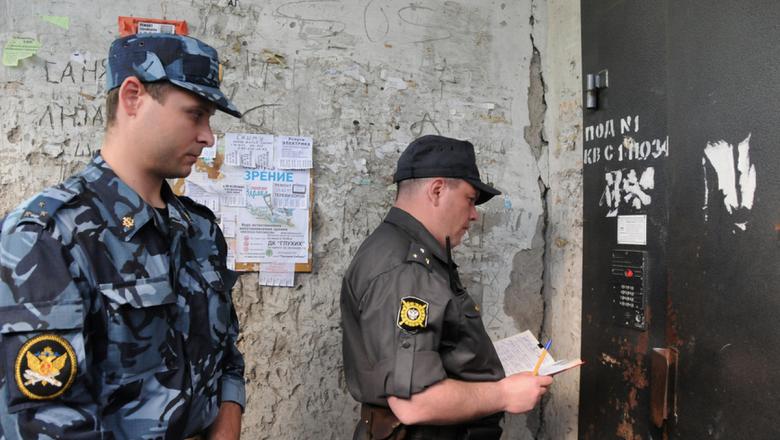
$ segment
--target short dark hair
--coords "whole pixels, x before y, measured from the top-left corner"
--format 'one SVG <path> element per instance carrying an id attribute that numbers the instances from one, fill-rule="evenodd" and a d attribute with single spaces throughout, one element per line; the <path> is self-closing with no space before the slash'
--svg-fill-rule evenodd
<path id="1" fill-rule="evenodd" d="M 145 89 L 154 100 L 163 104 L 168 93 L 175 86 L 167 81 L 157 81 L 155 82 L 142 82 Z M 106 99 L 106 128 L 110 128 L 116 121 L 116 112 L 118 104 L 118 95 L 121 87 L 117 87 L 108 92 Z"/>
<path id="2" fill-rule="evenodd" d="M 426 178 L 405 179 L 397 182 L 397 187 L 396 200 L 401 196 L 409 195 L 417 191 L 425 185 L 429 181 L 438 178 L 436 177 L 424 177 Z M 455 178 L 443 177 L 446 187 L 451 189 L 456 188 L 463 179 Z"/>

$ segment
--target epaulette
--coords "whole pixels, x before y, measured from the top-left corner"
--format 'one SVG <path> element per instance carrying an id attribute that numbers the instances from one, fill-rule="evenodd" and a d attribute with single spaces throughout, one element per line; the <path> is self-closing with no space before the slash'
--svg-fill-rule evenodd
<path id="1" fill-rule="evenodd" d="M 76 197 L 78 193 L 68 188 L 64 183 L 55 187 L 51 187 L 47 188 L 29 201 L 22 211 L 18 223 L 37 223 L 45 227 L 57 210 Z"/>
<path id="2" fill-rule="evenodd" d="M 189 209 L 206 218 L 212 221 L 216 221 L 216 215 L 206 206 L 201 204 L 186 196 L 177 196 L 180 201 Z"/>
<path id="3" fill-rule="evenodd" d="M 412 242 L 410 246 L 406 262 L 415 262 L 421 264 L 426 267 L 429 271 L 433 270 L 431 265 L 433 256 L 424 246 L 417 243 Z"/>

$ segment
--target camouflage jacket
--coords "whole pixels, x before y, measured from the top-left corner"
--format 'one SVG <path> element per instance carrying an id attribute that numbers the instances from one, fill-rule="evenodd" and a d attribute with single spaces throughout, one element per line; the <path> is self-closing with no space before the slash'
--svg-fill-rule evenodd
<path id="1" fill-rule="evenodd" d="M 3 223 L 0 248 L 0 439 L 75 438 L 124 439 L 183 438 L 206 429 L 215 419 L 221 401 L 245 402 L 243 357 L 236 347 L 238 324 L 230 293 L 237 276 L 226 265 L 226 244 L 210 210 L 184 197 L 176 197 L 164 182 L 163 195 L 167 203 L 167 215 L 144 202 L 98 155 L 85 169 L 62 184 L 42 192 L 9 214 Z"/>

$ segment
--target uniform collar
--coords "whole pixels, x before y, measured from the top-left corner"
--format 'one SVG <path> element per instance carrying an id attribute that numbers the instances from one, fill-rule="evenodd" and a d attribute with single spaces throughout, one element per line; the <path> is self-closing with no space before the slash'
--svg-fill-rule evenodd
<path id="1" fill-rule="evenodd" d="M 447 261 L 445 251 L 442 246 L 423 224 L 410 214 L 402 209 L 396 207 L 392 207 L 383 221 L 395 225 L 412 237 L 414 241 L 424 246 L 436 257 L 446 265 Z"/>
<path id="2" fill-rule="evenodd" d="M 131 239 L 145 224 L 154 219 L 155 213 L 154 208 L 143 200 L 136 192 L 120 179 L 98 152 L 88 166 L 82 171 L 81 175 L 89 189 L 96 194 L 108 211 L 103 214 L 108 216 L 112 224 L 125 240 Z M 171 226 L 175 229 L 189 229 L 191 222 L 189 215 L 179 200 L 173 193 L 167 182 L 163 181 L 161 193 L 163 199 L 167 204 Z"/>

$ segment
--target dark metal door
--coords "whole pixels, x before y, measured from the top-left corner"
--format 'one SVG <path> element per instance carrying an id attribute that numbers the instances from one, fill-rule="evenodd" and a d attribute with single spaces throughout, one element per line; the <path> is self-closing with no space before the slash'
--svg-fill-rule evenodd
<path id="1" fill-rule="evenodd" d="M 595 75 L 602 87 L 596 91 L 597 108 L 584 110 L 584 206 L 582 356 L 586 363 L 581 369 L 580 438 L 594 440 L 647 438 L 650 431 L 649 408 L 650 393 L 648 369 L 650 347 L 664 345 L 665 274 L 664 239 L 667 234 L 666 174 L 668 162 L 675 151 L 675 144 L 667 140 L 666 95 L 666 77 L 665 2 L 615 1 L 582 1 L 583 79 L 587 82 L 588 75 Z M 618 235 L 618 223 L 629 219 L 628 238 Z"/>
<path id="2" fill-rule="evenodd" d="M 670 220 L 668 243 L 669 299 L 670 309 L 667 342 L 679 348 L 678 424 L 671 430 L 674 438 L 780 439 L 780 319 L 780 106 L 780 2 L 732 1 L 689 1 L 675 4 L 669 11 L 668 104 L 669 136 L 679 148 L 671 155 Z"/>
<path id="3" fill-rule="evenodd" d="M 639 439 L 662 438 L 691 439 L 780 439 L 780 431 L 773 419 L 780 405 L 780 330 L 777 326 L 780 309 L 780 126 L 780 18 L 780 2 L 722 1 L 649 2 L 592 0 L 582 2 L 583 84 L 588 89 L 587 75 L 607 71 L 608 87 L 593 90 L 599 107 L 584 110 L 584 220 L 582 354 L 587 363 L 581 370 L 580 439 Z M 661 359 L 675 359 L 669 367 Z M 604 81 L 590 81 L 604 87 Z"/>

